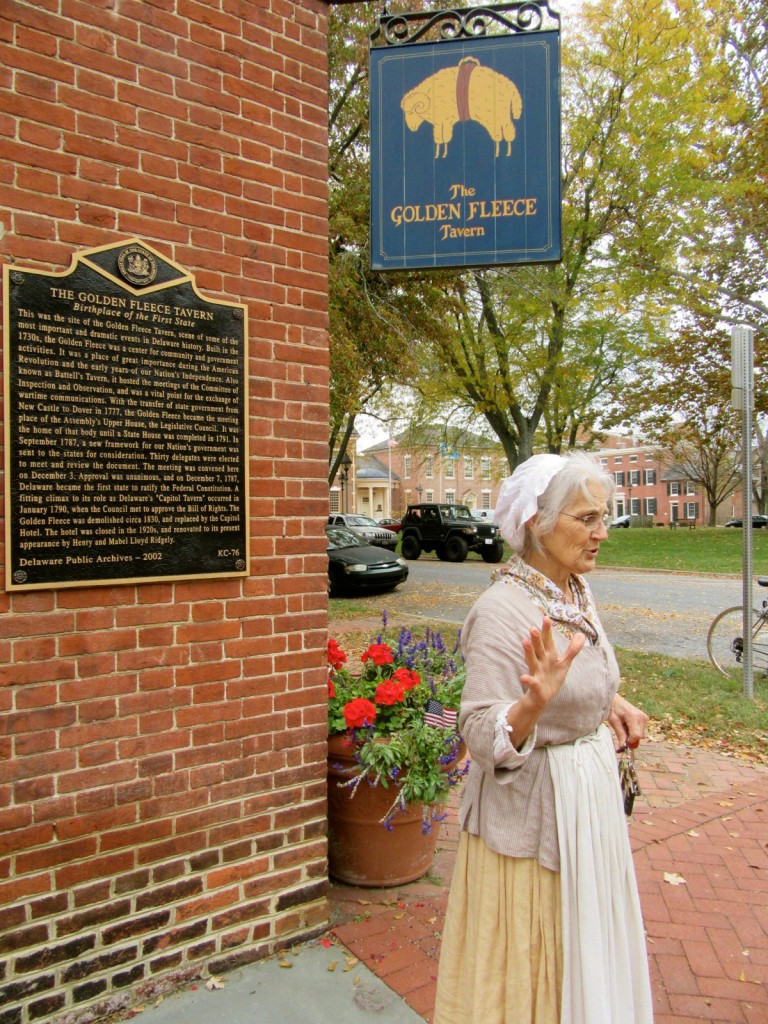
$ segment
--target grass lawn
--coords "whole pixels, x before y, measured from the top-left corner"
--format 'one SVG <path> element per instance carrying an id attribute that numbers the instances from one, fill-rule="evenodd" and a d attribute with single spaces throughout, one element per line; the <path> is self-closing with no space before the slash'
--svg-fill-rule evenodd
<path id="1" fill-rule="evenodd" d="M 609 530 L 608 539 L 601 544 L 598 566 L 623 566 L 637 568 L 672 570 L 691 572 L 740 574 L 742 565 L 742 529 L 697 527 L 693 530 L 688 529 L 634 528 Z M 768 573 L 768 530 L 752 530 L 753 546 L 753 567 L 756 574 Z"/>
<path id="2" fill-rule="evenodd" d="M 597 567 L 621 567 L 668 570 L 699 573 L 741 574 L 742 558 L 742 533 L 741 529 L 698 527 L 694 530 L 686 529 L 634 528 L 609 530 L 607 539 L 601 544 Z M 768 530 L 753 530 L 753 567 L 756 575 L 768 574 Z M 470 553 L 468 560 L 481 561 L 481 555 Z M 505 543 L 505 561 L 512 552 Z"/>

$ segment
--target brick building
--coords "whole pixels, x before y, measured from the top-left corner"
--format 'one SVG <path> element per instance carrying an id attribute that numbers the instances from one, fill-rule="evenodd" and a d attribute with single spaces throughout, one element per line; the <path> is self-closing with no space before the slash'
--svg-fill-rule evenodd
<path id="1" fill-rule="evenodd" d="M 194 275 L 199 291 L 212 299 L 248 304 L 250 559 L 247 576 L 3 592 L 0 600 L 0 1023 L 92 1020 L 148 1000 L 204 972 L 219 973 L 322 930 L 326 924 L 326 564 L 324 526 L 327 515 L 327 0 L 260 0 L 194 3 L 7 0 L 0 11 L 0 263 L 63 274 L 76 252 L 137 237 Z"/>
<path id="2" fill-rule="evenodd" d="M 393 448 L 386 441 L 370 446 L 358 456 L 356 462 L 373 461 L 379 466 L 380 503 L 386 504 L 387 498 L 383 491 L 387 489 L 390 465 L 392 472 L 392 480 L 390 506 L 393 514 L 402 514 L 409 503 L 420 501 L 438 501 L 466 505 L 472 508 L 493 510 L 502 480 L 508 473 L 508 463 L 499 444 L 473 432 L 455 431 L 434 427 L 422 433 L 416 442 L 405 433 L 395 435 Z M 359 483 L 355 490 L 356 510 L 366 512 L 363 494 Z"/>

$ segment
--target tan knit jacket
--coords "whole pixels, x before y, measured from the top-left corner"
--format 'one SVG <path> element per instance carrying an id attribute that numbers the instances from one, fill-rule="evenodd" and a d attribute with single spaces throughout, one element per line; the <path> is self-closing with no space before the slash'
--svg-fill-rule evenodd
<path id="1" fill-rule="evenodd" d="M 459 822 L 466 831 L 481 836 L 491 849 L 508 856 L 537 858 L 544 868 L 560 870 L 553 790 L 545 746 L 566 743 L 594 732 L 607 717 L 619 680 L 618 662 L 599 622 L 599 640 L 593 647 L 587 643 L 575 659 L 561 689 L 540 718 L 533 738 L 513 760 L 513 767 L 499 768 L 494 764 L 494 739 L 496 719 L 525 692 L 518 679 L 528 671 L 521 642 L 532 625 L 540 627 L 543 615 L 519 587 L 502 581 L 494 583 L 471 608 L 461 636 L 468 674 L 461 705 L 460 726 L 472 760 L 462 797 Z M 554 630 L 557 649 L 566 649 L 569 638 Z"/>

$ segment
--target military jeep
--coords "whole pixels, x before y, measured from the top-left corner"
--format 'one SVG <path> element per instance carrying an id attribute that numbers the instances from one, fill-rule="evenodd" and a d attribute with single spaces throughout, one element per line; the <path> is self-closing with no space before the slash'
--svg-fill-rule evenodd
<path id="1" fill-rule="evenodd" d="M 467 506 L 444 503 L 422 503 L 409 505 L 401 525 L 402 544 L 400 549 L 404 558 L 411 560 L 418 559 L 421 553 L 434 551 L 441 560 L 452 562 L 464 562 L 469 551 L 477 551 L 486 563 L 497 563 L 503 559 L 503 543 L 497 526 L 492 522 L 474 519 Z"/>

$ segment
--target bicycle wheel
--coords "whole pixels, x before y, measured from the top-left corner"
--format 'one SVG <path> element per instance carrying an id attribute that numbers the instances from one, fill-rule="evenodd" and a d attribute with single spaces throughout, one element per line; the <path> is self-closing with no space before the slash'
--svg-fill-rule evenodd
<path id="1" fill-rule="evenodd" d="M 710 661 L 723 675 L 733 678 L 741 678 L 743 674 L 743 610 L 741 605 L 724 610 L 715 617 L 709 629 L 707 637 L 707 650 Z M 768 669 L 768 632 L 762 631 L 766 621 L 763 612 L 752 608 L 752 624 L 753 646 L 752 651 L 753 671 L 765 674 Z"/>

